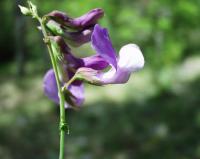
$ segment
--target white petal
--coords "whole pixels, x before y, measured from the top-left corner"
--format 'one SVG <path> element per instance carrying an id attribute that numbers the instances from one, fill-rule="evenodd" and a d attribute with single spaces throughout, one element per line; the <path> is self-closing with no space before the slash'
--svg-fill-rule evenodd
<path id="1" fill-rule="evenodd" d="M 118 64 L 119 67 L 130 71 L 130 72 L 134 72 L 139 70 L 143 68 L 145 62 L 144 59 L 143 55 L 139 47 L 135 44 L 128 44 L 124 46 L 120 49 L 119 55 Z"/>
<path id="2" fill-rule="evenodd" d="M 116 70 L 113 66 L 110 70 L 102 74 L 102 77 L 101 77 L 103 81 L 106 81 L 111 79 L 115 76 L 116 72 Z"/>

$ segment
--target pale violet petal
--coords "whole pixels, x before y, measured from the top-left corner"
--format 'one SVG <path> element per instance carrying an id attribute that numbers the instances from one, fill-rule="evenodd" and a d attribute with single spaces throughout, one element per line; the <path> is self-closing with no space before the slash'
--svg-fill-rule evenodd
<path id="1" fill-rule="evenodd" d="M 102 73 L 99 77 L 103 84 L 120 84 L 125 83 L 129 80 L 131 73 L 139 70 L 143 68 L 144 64 L 144 58 L 142 53 L 140 49 L 137 45 L 133 44 L 129 44 L 122 47 L 119 53 L 119 56 L 117 66 L 117 70 L 113 68 L 111 68 L 108 72 L 104 73 Z"/>
<path id="2" fill-rule="evenodd" d="M 145 62 L 144 59 L 143 55 L 139 47 L 135 44 L 128 44 L 124 46 L 120 49 L 118 61 L 118 67 L 120 68 L 127 69 L 127 71 L 132 72 L 138 71 L 139 70 L 143 68 Z"/>
<path id="3" fill-rule="evenodd" d="M 99 55 L 112 66 L 116 68 L 117 68 L 117 61 L 115 49 L 113 48 L 112 43 L 109 37 L 108 32 L 106 29 L 101 27 L 100 25 L 96 24 L 94 28 L 94 30 L 92 34 L 91 41 L 92 47 L 96 52 Z"/>

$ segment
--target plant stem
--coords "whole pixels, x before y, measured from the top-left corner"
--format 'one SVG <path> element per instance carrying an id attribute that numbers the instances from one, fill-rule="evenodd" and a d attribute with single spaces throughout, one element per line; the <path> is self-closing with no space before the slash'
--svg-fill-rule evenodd
<path id="1" fill-rule="evenodd" d="M 44 40 L 47 40 L 47 42 L 46 42 L 48 50 L 52 64 L 55 75 L 57 85 L 58 89 L 59 96 L 60 100 L 60 132 L 60 148 L 59 159 L 64 159 L 64 155 L 65 133 L 66 127 L 68 130 L 68 128 L 65 117 L 65 102 L 64 95 L 61 88 L 61 84 L 59 78 L 58 68 L 55 57 L 52 50 L 50 41 L 48 39 L 48 35 L 46 30 L 45 25 L 42 19 L 38 17 L 39 18 L 37 18 L 40 23 L 42 29 L 43 37 L 44 35 Z"/>

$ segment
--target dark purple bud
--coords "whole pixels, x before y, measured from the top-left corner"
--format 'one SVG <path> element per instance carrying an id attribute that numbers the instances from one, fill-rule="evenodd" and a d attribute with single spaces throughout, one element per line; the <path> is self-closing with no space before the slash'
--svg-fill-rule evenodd
<path id="1" fill-rule="evenodd" d="M 52 12 L 47 15 L 48 16 L 52 19 L 63 25 L 63 27 L 68 27 L 81 30 L 88 27 L 95 25 L 100 18 L 103 17 L 104 13 L 104 11 L 100 8 L 96 8 L 81 16 L 77 18 L 73 18 L 69 17 L 66 13 L 59 11 L 54 11 Z"/>

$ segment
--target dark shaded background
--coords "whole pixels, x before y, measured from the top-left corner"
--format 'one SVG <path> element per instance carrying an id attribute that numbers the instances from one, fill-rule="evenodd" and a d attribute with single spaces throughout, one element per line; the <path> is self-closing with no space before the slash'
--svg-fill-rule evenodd
<path id="1" fill-rule="evenodd" d="M 45 14 L 55 9 L 64 11 L 75 17 L 80 15 L 95 7 L 102 7 L 105 11 L 105 17 L 100 21 L 101 25 L 108 28 L 114 45 L 118 51 L 125 43 L 137 43 L 143 51 L 146 61 L 145 68 L 140 72 L 134 74 L 126 85 L 117 85 L 101 87 L 86 86 L 86 101 L 84 107 L 79 111 L 67 110 L 67 116 L 70 126 L 70 134 L 66 138 L 66 159 L 185 159 L 200 159 L 200 41 L 200 0 L 162 0 L 158 1 L 152 0 L 142 0 L 138 1 L 126 0 L 33 0 L 40 10 L 40 14 Z M 35 21 L 20 14 L 16 4 L 26 4 L 21 0 L 0 0 L 0 7 L 1 11 L 0 22 L 0 105 L 0 159 L 54 159 L 58 158 L 59 144 L 58 128 L 59 110 L 55 105 L 44 96 L 42 89 L 42 79 L 44 74 L 50 67 L 48 55 Z M 74 50 L 77 55 L 84 56 L 94 53 L 90 48 L 90 44 Z"/>

